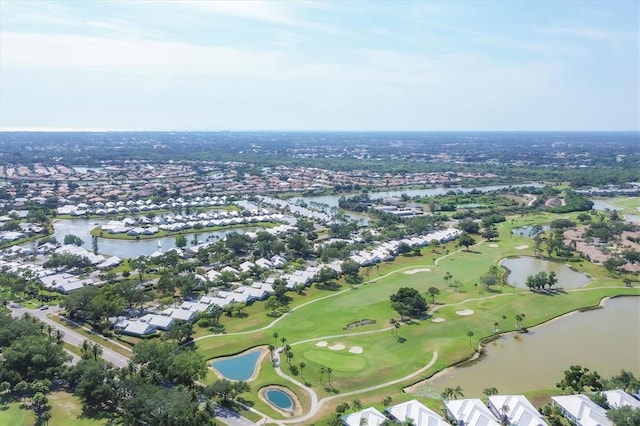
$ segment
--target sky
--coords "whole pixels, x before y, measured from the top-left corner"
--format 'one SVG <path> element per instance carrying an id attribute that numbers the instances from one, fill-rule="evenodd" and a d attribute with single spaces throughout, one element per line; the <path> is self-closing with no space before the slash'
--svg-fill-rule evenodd
<path id="1" fill-rule="evenodd" d="M 0 0 L 0 130 L 475 130 L 640 130 L 640 1 L 545 0 L 539 1 L 230 1 L 64 1 Z"/>

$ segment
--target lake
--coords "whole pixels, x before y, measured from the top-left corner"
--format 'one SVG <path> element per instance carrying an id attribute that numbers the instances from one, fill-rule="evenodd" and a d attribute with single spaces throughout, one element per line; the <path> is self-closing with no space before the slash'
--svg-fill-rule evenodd
<path id="1" fill-rule="evenodd" d="M 481 397 L 483 388 L 496 387 L 501 394 L 521 393 L 529 390 L 552 389 L 562 379 L 564 370 L 575 364 L 597 371 L 603 378 L 608 378 L 624 369 L 640 376 L 640 297 L 621 297 L 608 300 L 603 309 L 569 314 L 543 325 L 529 329 L 527 334 L 509 334 L 487 345 L 485 358 L 474 365 L 456 369 L 433 378 L 416 387 L 416 392 L 433 397 L 440 394 L 446 387 L 462 386 L 465 397 Z"/>
<path id="2" fill-rule="evenodd" d="M 164 251 L 175 247 L 175 243 L 176 235 L 166 237 L 136 240 L 123 240 L 104 238 L 98 238 L 98 249 L 99 253 L 117 256 L 121 258 L 135 258 L 141 255 L 149 255 L 157 250 L 159 243 Z M 61 219 L 55 221 L 53 225 L 54 229 L 54 236 L 58 242 L 63 242 L 65 235 L 69 234 L 76 235 L 84 241 L 83 247 L 89 250 L 93 250 L 92 243 L 92 238 L 90 234 L 91 229 L 106 223 L 110 220 L 104 219 Z M 215 241 L 222 238 L 231 231 L 241 233 L 261 230 L 263 228 L 252 226 L 240 228 L 231 228 L 224 230 L 209 232 L 200 232 L 196 234 L 199 241 Z M 185 234 L 189 245 L 191 244 L 194 237 L 195 233 Z"/>

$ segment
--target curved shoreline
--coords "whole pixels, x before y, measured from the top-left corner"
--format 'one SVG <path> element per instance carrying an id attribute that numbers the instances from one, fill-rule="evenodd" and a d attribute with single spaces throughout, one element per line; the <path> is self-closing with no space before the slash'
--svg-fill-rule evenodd
<path id="1" fill-rule="evenodd" d="M 460 369 L 468 367 L 462 364 L 473 361 L 473 366 L 477 362 L 481 361 L 483 357 L 482 353 L 487 343 L 494 341 L 496 337 L 501 338 L 522 333 L 519 331 L 506 331 L 508 332 L 494 334 L 481 339 L 479 343 L 480 348 L 471 356 L 457 362 L 445 368 L 418 382 L 403 388 L 404 393 L 412 394 L 417 392 L 419 387 L 431 384 L 435 380 L 453 374 Z M 579 308 L 553 317 L 546 321 L 527 328 L 532 331 L 549 325 L 560 320 L 570 317 L 583 312 L 585 308 Z M 601 299 L 598 304 L 587 307 L 587 310 L 604 308 L 607 302 L 612 299 L 626 297 L 640 297 L 640 295 L 618 295 L 614 296 L 606 296 Z"/>
<path id="2" fill-rule="evenodd" d="M 207 360 L 208 364 L 208 368 L 213 371 L 216 376 L 220 379 L 224 379 L 232 381 L 239 381 L 225 376 L 218 370 L 212 365 L 217 361 L 229 360 L 238 358 L 246 355 L 252 352 L 256 351 L 261 352 L 259 356 L 254 367 L 252 375 L 244 381 L 249 382 L 255 380 L 258 376 L 260 372 L 262 363 L 269 352 L 268 348 L 263 345 L 260 346 L 252 347 L 236 354 L 229 356 L 218 357 Z"/>

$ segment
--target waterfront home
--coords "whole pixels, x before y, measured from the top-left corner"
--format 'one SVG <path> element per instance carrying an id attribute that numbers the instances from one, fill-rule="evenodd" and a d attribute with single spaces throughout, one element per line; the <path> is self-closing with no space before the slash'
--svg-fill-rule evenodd
<path id="1" fill-rule="evenodd" d="M 627 393 L 621 390 L 610 390 L 603 392 L 607 400 L 608 405 L 612 408 L 617 408 L 625 406 L 629 406 L 636 409 L 640 409 L 640 401 L 639 401 Z"/>
<path id="2" fill-rule="evenodd" d="M 581 394 L 577 395 L 551 396 L 552 401 L 561 408 L 563 415 L 576 425 L 581 426 L 611 426 L 614 424 L 606 418 L 606 410 L 599 406 L 586 396 Z"/>
<path id="3" fill-rule="evenodd" d="M 371 426 L 378 426 L 388 420 L 382 413 L 373 407 L 370 407 L 365 409 L 342 417 L 343 423 L 348 426 L 360 426 L 364 424 Z"/>
<path id="4" fill-rule="evenodd" d="M 494 395 L 489 397 L 489 402 L 488 406 L 495 416 L 508 424 L 523 426 L 545 426 L 547 425 L 538 411 L 523 395 Z"/>
<path id="5" fill-rule="evenodd" d="M 394 419 L 400 422 L 411 421 L 414 426 L 448 426 L 449 424 L 439 415 L 421 403 L 416 400 L 412 400 L 392 406 L 386 409 L 386 412 Z"/>
<path id="6" fill-rule="evenodd" d="M 444 402 L 445 404 L 447 415 L 456 422 L 457 425 L 463 426 L 499 426 L 500 424 L 498 420 L 484 404 L 480 399 L 476 398 L 474 399 L 448 400 Z"/>

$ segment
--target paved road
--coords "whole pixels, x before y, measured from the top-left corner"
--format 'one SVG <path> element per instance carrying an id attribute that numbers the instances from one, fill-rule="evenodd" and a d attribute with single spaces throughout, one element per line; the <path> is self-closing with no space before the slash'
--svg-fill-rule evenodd
<path id="1" fill-rule="evenodd" d="M 67 343 L 81 348 L 81 346 L 86 337 L 77 332 L 71 328 L 61 324 L 47 317 L 47 314 L 52 313 L 56 314 L 59 308 L 54 307 L 44 310 L 23 308 L 12 308 L 12 316 L 16 317 L 20 317 L 26 313 L 36 317 L 43 322 L 63 332 L 63 340 Z M 101 345 L 103 349 L 102 358 L 119 368 L 127 366 L 129 361 L 128 358 L 108 348 Z M 99 339 L 103 339 L 101 336 L 95 335 L 92 340 L 99 343 Z"/>
<path id="2" fill-rule="evenodd" d="M 216 407 L 214 414 L 216 419 L 230 426 L 252 426 L 257 424 L 241 416 L 237 413 L 229 409 L 222 407 Z"/>

